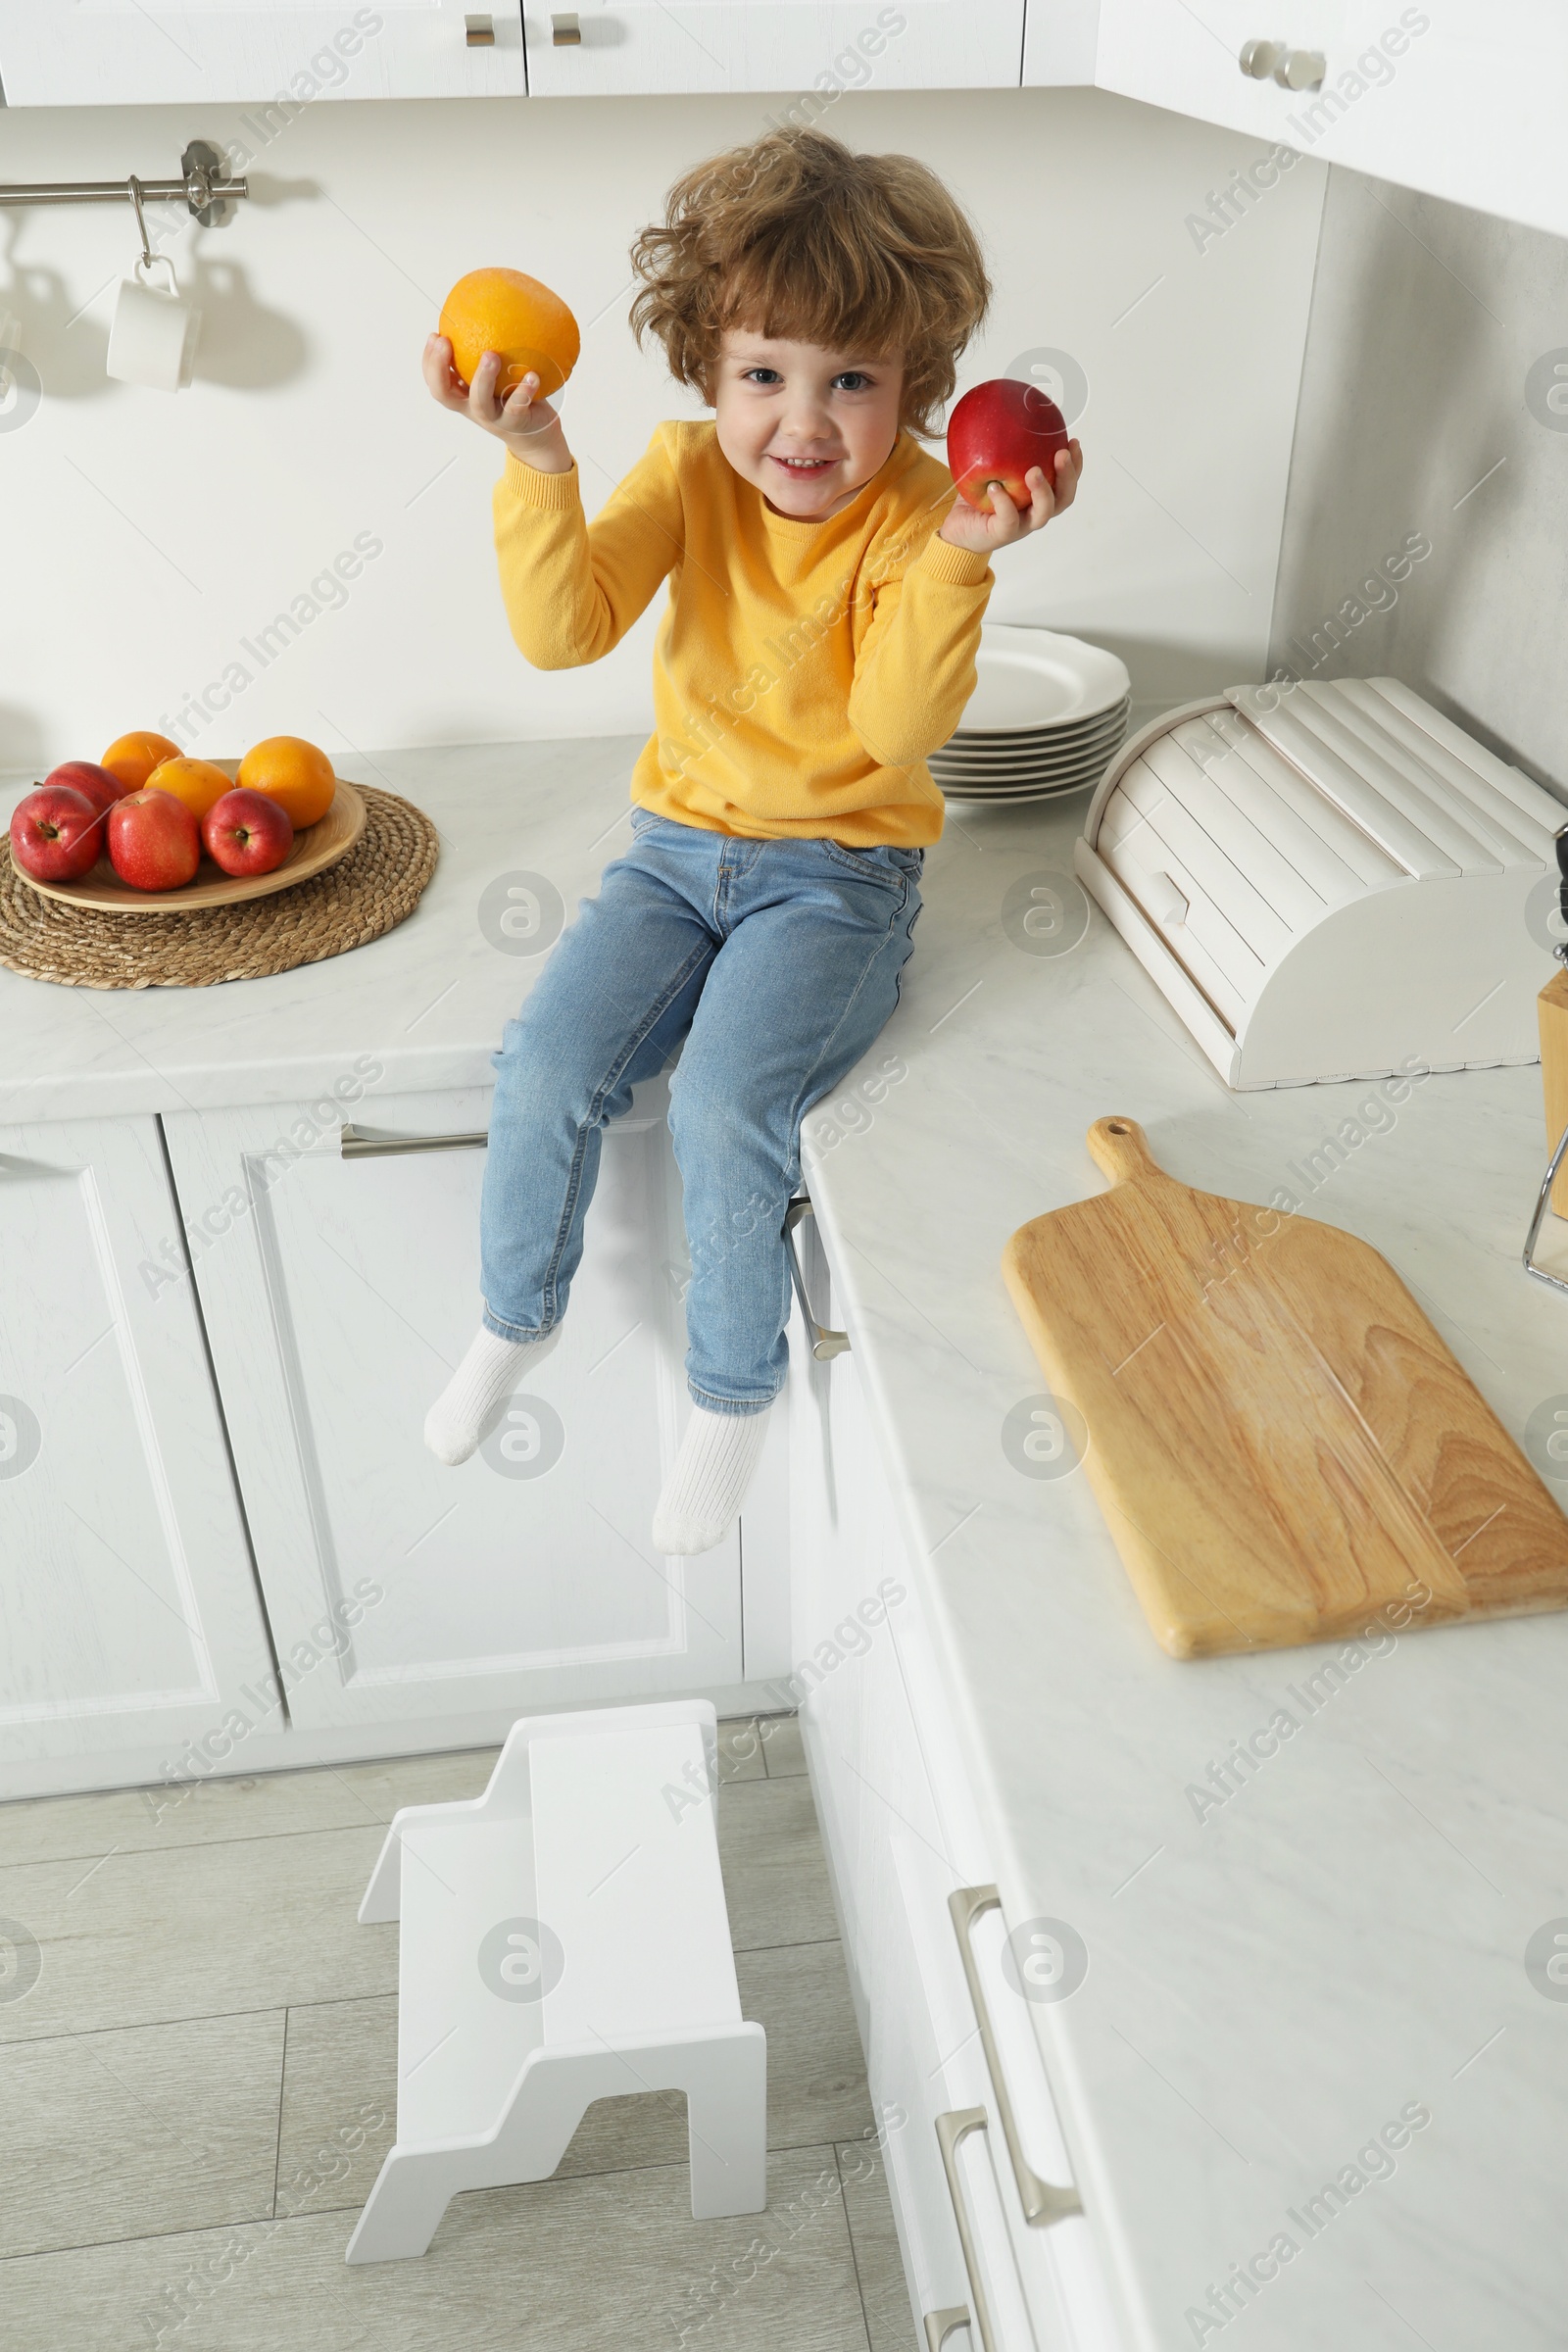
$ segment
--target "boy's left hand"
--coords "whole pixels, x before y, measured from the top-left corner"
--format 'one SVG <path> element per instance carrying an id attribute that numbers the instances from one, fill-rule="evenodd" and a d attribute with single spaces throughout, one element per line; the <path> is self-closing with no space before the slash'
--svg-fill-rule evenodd
<path id="1" fill-rule="evenodd" d="M 1074 438 L 1065 450 L 1056 452 L 1054 488 L 1041 466 L 1029 468 L 1024 481 L 1031 494 L 1031 507 L 1021 511 L 1000 485 L 992 489 L 990 511 L 975 509 L 956 496 L 937 535 L 949 543 L 984 554 L 1031 534 L 1072 504 L 1084 463 L 1080 443 Z"/>

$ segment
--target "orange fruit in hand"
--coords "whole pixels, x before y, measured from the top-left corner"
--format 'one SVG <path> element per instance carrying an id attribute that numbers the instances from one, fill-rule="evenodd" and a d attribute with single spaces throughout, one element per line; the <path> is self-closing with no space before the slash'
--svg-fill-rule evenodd
<path id="1" fill-rule="evenodd" d="M 438 331 L 452 342 L 456 372 L 468 385 L 485 351 L 501 352 L 506 363 L 498 380 L 498 393 L 504 398 L 529 370 L 539 374 L 541 395 L 548 396 L 562 389 L 579 356 L 580 338 L 576 320 L 567 306 L 539 280 L 508 268 L 486 268 L 467 273 L 453 287 L 442 308 Z"/>
<path id="2" fill-rule="evenodd" d="M 221 796 L 232 788 L 232 781 L 225 772 L 211 762 L 175 753 L 174 757 L 163 760 L 152 771 L 147 781 L 147 788 L 165 792 L 182 803 L 199 822 Z"/>
<path id="3" fill-rule="evenodd" d="M 318 821 L 328 810 L 335 793 L 335 773 L 326 755 L 309 742 L 289 735 L 266 739 L 249 750 L 240 763 L 236 781 L 240 788 L 259 790 L 279 803 L 298 831 Z"/>
<path id="4" fill-rule="evenodd" d="M 149 731 L 132 731 L 116 740 L 103 755 L 98 763 L 117 779 L 127 792 L 140 790 L 163 761 L 180 757 L 179 746 L 163 735 Z"/>

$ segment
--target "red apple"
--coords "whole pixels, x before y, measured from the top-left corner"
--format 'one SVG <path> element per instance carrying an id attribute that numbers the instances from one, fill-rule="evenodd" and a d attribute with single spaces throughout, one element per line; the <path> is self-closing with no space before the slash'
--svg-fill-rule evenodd
<path id="1" fill-rule="evenodd" d="M 1011 377 L 987 381 L 963 395 L 949 421 L 947 441 L 949 466 L 960 496 L 973 508 L 987 510 L 993 485 L 1000 485 L 1021 510 L 1032 503 L 1024 478 L 1030 467 L 1041 466 L 1054 489 L 1055 482 L 1055 455 L 1068 447 L 1068 430 L 1060 409 L 1038 386 Z"/>
<path id="2" fill-rule="evenodd" d="M 13 856 L 20 868 L 38 881 L 64 882 L 79 879 L 96 863 L 103 844 L 98 809 L 85 794 L 52 782 L 36 788 L 18 804 L 10 819 L 9 839 Z"/>
<path id="3" fill-rule="evenodd" d="M 294 827 L 288 812 L 274 796 L 252 788 L 236 788 L 222 795 L 210 809 L 201 824 L 201 838 L 209 857 L 230 876 L 262 875 L 275 870 L 287 857 L 294 841 Z"/>
<path id="4" fill-rule="evenodd" d="M 200 839 L 197 820 L 188 808 L 171 794 L 145 787 L 120 799 L 109 812 L 107 824 L 109 854 L 117 875 L 131 888 L 150 892 L 176 889 L 191 881 L 200 863 Z"/>
<path id="5" fill-rule="evenodd" d="M 63 786 L 81 793 L 100 810 L 105 810 L 124 794 L 126 787 L 112 773 L 96 763 L 71 760 L 54 768 L 45 780 L 46 786 Z"/>

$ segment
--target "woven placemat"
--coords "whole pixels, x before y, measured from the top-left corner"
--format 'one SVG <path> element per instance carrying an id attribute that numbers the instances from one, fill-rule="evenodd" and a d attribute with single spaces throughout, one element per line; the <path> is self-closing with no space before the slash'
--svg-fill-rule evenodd
<path id="1" fill-rule="evenodd" d="M 332 868 L 290 889 L 231 906 L 131 914 L 89 909 L 43 897 L 18 878 L 4 834 L 0 834 L 0 964 L 31 977 L 67 985 L 110 989 L 206 985 L 272 975 L 348 952 L 388 932 L 412 913 L 436 867 L 437 830 L 420 809 L 391 792 L 357 784 L 368 810 L 366 830 L 352 851 Z"/>

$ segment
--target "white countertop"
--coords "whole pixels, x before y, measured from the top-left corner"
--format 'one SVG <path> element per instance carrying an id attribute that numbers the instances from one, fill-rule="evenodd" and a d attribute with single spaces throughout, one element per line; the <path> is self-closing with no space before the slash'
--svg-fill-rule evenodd
<path id="1" fill-rule="evenodd" d="M 897 1051 L 908 1075 L 836 1121 L 833 1148 L 807 1147 L 809 1179 L 975 1781 L 1009 1919 L 1065 1919 L 1088 1945 L 1088 1978 L 1069 1999 L 1035 2010 L 1088 2207 L 1121 2284 L 1130 2345 L 1172 2351 L 1200 2340 L 1185 2313 L 1283 2230 L 1302 2249 L 1239 2316 L 1201 2337 L 1275 2352 L 1559 2352 L 1568 2332 L 1563 2278 L 1568 2008 L 1533 1988 L 1522 1956 L 1535 1930 L 1568 1911 L 1568 1617 L 1403 1634 L 1311 1715 L 1287 1693 L 1331 1648 L 1178 1665 L 1155 1646 L 1083 1476 L 1026 1478 L 1003 1450 L 1006 1413 L 1045 1387 L 999 1276 L 1004 1242 L 1029 1216 L 1102 1189 L 1083 1133 L 1102 1113 L 1135 1115 L 1171 1173 L 1208 1189 L 1264 1201 L 1366 1091 L 1352 1087 L 1230 1096 L 1099 913 L 1070 954 L 1041 956 L 1018 948 L 1002 916 L 1008 888 L 1051 868 L 1067 888 L 1081 802 L 1058 811 L 959 813 L 928 862 L 924 910 L 899 1011 L 872 1058 Z M 196 991 L 69 991 L 0 972 L 0 1121 L 291 1100 L 326 1086 L 368 1052 L 387 1069 L 378 1093 L 485 1084 L 500 1028 L 540 964 L 492 945 L 478 904 L 498 874 L 543 874 L 570 908 L 623 840 L 632 740 L 388 755 L 363 771 L 426 807 L 443 834 L 439 870 L 416 916 L 377 944 L 288 976 Z M 1516 1259 L 1544 1156 L 1538 1070 L 1429 1078 L 1311 1199 L 1310 1213 L 1364 1235 L 1388 1254 L 1512 1432 L 1568 1384 L 1568 1300 L 1526 1282 Z M 1411 2101 L 1433 2120 L 1315 2238 L 1289 2218 Z M 1241 1791 L 1198 1821 L 1186 1788 L 1285 1704 L 1303 1726 Z"/>
<path id="2" fill-rule="evenodd" d="M 270 978 L 198 989 L 94 990 L 31 981 L 0 966 L 0 1121 L 11 1122 L 292 1101 L 330 1087 L 365 1053 L 384 1064 L 379 1093 L 487 1085 L 502 1027 L 541 967 L 542 957 L 501 952 L 480 919 L 483 894 L 500 876 L 522 873 L 542 877 L 560 896 L 567 920 L 610 858 L 630 841 L 628 781 L 643 736 L 383 754 L 343 767 L 346 776 L 403 794 L 429 813 L 441 834 L 437 870 L 414 914 L 394 931 L 349 955 Z M 0 779 L 0 822 L 35 778 Z"/>
<path id="3" fill-rule="evenodd" d="M 1130 2340 L 1141 2348 L 1233 2343 L 1260 2352 L 1544 2352 L 1568 2342 L 1568 2006 L 1535 1990 L 1523 1961 L 1533 1932 L 1568 1912 L 1568 1616 L 1404 1633 L 1311 1712 L 1290 1693 L 1335 1647 L 1178 1664 L 1155 1645 L 1082 1471 L 1053 1481 L 1020 1474 L 1003 1448 L 1006 1413 L 1046 1388 L 998 1269 L 1006 1238 L 1029 1217 L 1105 1188 L 1083 1140 L 1096 1116 L 1130 1113 L 1171 1174 L 1205 1189 L 1264 1202 L 1371 1090 L 1352 1086 L 1229 1094 L 1098 909 L 1080 946 L 1056 957 L 1021 952 L 1002 920 L 1007 889 L 1044 867 L 1067 884 L 1082 802 L 1055 812 L 958 814 L 927 867 L 926 905 L 899 1010 L 880 1044 L 909 1066 L 858 1130 L 853 1104 L 829 1150 L 807 1143 L 808 1177 L 838 1279 L 831 1317 L 851 1329 L 986 1818 L 1008 1920 L 1066 1920 L 1088 1945 L 1088 1977 L 1070 1998 L 1033 2009 L 1088 2207 L 1122 2283 Z M 1310 1199 L 1307 1213 L 1365 1236 L 1387 1254 L 1515 1437 L 1541 1402 L 1568 1390 L 1568 1300 L 1527 1281 L 1518 1254 L 1545 1159 L 1540 1070 L 1429 1077 Z M 1433 2120 L 1313 2237 L 1291 2218 L 1410 2101 Z M 1302 1727 L 1223 1804 L 1196 1810 L 1186 1789 L 1284 1706 Z M 1201 2329 L 1185 2315 L 1283 2230 L 1300 2250 L 1222 2328 Z"/>

